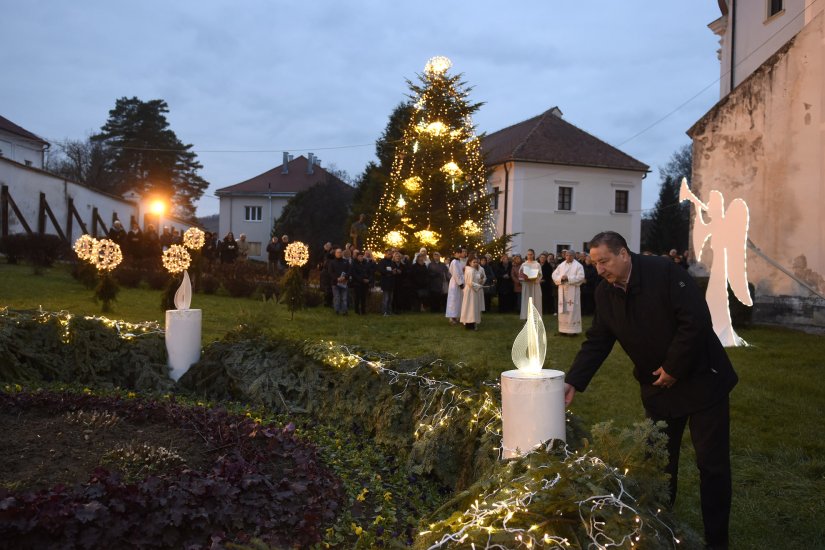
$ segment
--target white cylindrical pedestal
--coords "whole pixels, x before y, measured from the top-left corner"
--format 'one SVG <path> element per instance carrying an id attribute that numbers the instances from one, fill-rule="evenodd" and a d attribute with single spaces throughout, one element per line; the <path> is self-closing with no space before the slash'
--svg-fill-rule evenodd
<path id="1" fill-rule="evenodd" d="M 170 377 L 176 381 L 189 369 L 191 365 L 199 360 L 201 348 L 201 331 L 202 311 L 198 309 L 187 309 L 183 310 L 166 310 L 166 320 L 165 341 L 168 354 L 168 364 L 171 369 Z"/>
<path id="2" fill-rule="evenodd" d="M 541 443 L 551 439 L 566 441 L 566 427 L 564 397 L 564 372 L 556 370 L 543 370 L 535 374 L 529 374 L 516 369 L 501 373 L 503 440 L 502 445 L 504 459 L 514 458 L 525 454 Z"/>

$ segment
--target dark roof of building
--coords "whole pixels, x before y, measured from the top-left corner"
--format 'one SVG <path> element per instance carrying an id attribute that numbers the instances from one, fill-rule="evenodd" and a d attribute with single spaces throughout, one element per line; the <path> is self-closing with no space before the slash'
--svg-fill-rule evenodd
<path id="1" fill-rule="evenodd" d="M 33 133 L 21 127 L 2 116 L 0 116 L 0 130 L 2 130 L 42 144 L 47 144 L 49 143 Z"/>
<path id="2" fill-rule="evenodd" d="M 562 119 L 562 112 L 555 106 L 540 115 L 492 133 L 482 138 L 482 146 L 486 156 L 486 163 L 490 166 L 507 162 L 518 161 L 605 168 L 647 172 L 649 166 Z"/>
<path id="3" fill-rule="evenodd" d="M 284 194 L 294 194 L 307 189 L 320 182 L 330 180 L 338 182 L 349 189 L 353 189 L 337 177 L 323 169 L 320 165 L 313 165 L 313 173 L 309 174 L 307 170 L 309 163 L 308 159 L 302 155 L 295 158 L 287 163 L 288 173 L 283 173 L 283 164 L 245 181 L 216 190 L 216 194 L 220 195 L 227 194 L 264 194 L 271 193 Z"/>

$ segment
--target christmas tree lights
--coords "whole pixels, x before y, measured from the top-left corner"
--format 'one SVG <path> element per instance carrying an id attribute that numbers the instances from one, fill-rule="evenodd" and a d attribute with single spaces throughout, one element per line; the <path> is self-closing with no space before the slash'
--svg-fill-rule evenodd
<path id="1" fill-rule="evenodd" d="M 447 74 L 452 64 L 446 57 L 434 57 L 428 61 L 419 83 L 409 82 L 414 107 L 411 118 L 396 151 L 391 174 L 383 193 L 367 244 L 370 250 L 382 250 L 388 247 L 416 250 L 422 246 L 441 250 L 460 245 L 484 252 L 502 249 L 502 239 L 495 240 L 495 227 L 492 215 L 492 198 L 487 189 L 486 173 L 479 140 L 472 122 L 472 115 L 480 108 L 480 104 L 468 102 L 469 90 L 459 75 Z"/>

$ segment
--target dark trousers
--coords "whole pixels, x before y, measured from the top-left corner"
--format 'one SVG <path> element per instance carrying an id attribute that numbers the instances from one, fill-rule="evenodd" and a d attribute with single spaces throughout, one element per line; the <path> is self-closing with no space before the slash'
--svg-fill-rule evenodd
<path id="1" fill-rule="evenodd" d="M 675 502 L 678 478 L 678 466 L 682 436 L 688 422 L 700 477 L 700 494 L 706 544 L 726 548 L 728 543 L 728 531 L 732 494 L 729 431 L 729 400 L 727 395 L 723 400 L 708 408 L 685 417 L 675 418 L 661 418 L 647 411 L 648 417 L 655 421 L 663 420 L 667 425 L 665 432 L 668 437 L 668 448 L 669 462 L 665 470 L 670 476 L 670 491 L 671 505 Z"/>
<path id="2" fill-rule="evenodd" d="M 499 313 L 509 313 L 515 310 L 515 294 L 511 292 L 499 292 L 498 296 L 499 300 Z"/>
<path id="3" fill-rule="evenodd" d="M 430 291 L 430 311 L 434 313 L 444 313 L 446 310 L 446 294 L 442 294 L 441 292 L 434 292 Z"/>
<path id="4" fill-rule="evenodd" d="M 354 287 L 354 292 L 355 296 L 354 303 L 354 307 L 356 314 L 360 314 L 362 315 L 367 313 L 367 297 L 369 292 L 369 288 L 367 285 L 357 284 Z"/>

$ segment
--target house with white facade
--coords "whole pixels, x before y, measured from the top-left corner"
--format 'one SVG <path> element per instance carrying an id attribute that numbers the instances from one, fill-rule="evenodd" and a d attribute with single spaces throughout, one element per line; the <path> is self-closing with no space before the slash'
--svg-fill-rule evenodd
<path id="1" fill-rule="evenodd" d="M 707 200 L 711 190 L 721 191 L 727 204 L 738 197 L 749 205 L 750 219 L 747 269 L 749 281 L 755 285 L 754 318 L 761 322 L 825 328 L 825 217 L 821 211 L 825 205 L 825 13 L 825 4 L 811 0 L 719 0 L 720 17 L 708 25 L 720 38 L 720 101 L 687 131 L 693 142 L 693 180 L 690 188 L 702 200 Z"/>
<path id="2" fill-rule="evenodd" d="M 512 243 L 514 251 L 524 253 L 528 248 L 555 253 L 563 249 L 585 250 L 589 239 L 600 231 L 613 230 L 625 236 L 632 250 L 638 251 L 641 237 L 641 214 L 642 182 L 649 170 L 648 166 L 565 120 L 560 109 L 555 107 L 537 116 L 485 136 L 482 141 L 486 164 L 492 172 L 488 180 L 489 190 L 494 193 L 494 213 L 497 235 L 516 234 Z"/>
<path id="3" fill-rule="evenodd" d="M 0 115 L 0 157 L 12 160 L 23 165 L 43 169 L 45 162 L 45 155 L 49 146 L 48 142 Z"/>
<path id="4" fill-rule="evenodd" d="M 266 246 L 270 239 L 275 220 L 279 218 L 289 199 L 318 183 L 326 181 L 334 181 L 351 190 L 350 186 L 321 167 L 320 160 L 310 152 L 306 158 L 302 155 L 294 158 L 285 151 L 281 165 L 249 179 L 215 191 L 220 201 L 219 239 L 231 231 L 237 240 L 244 233 L 250 245 L 249 258 L 266 260 Z"/>
<path id="5" fill-rule="evenodd" d="M 0 237 L 18 233 L 54 234 L 71 243 L 84 233 L 102 237 L 106 235 L 115 220 L 120 220 L 127 229 L 134 220 L 144 229 L 150 223 L 159 228 L 161 224 L 185 231 L 192 224 L 170 217 L 160 218 L 149 211 L 149 205 L 134 193 L 127 197 L 112 195 L 56 175 L 44 170 L 44 156 L 49 144 L 31 132 L 0 116 L 0 198 Z"/>

